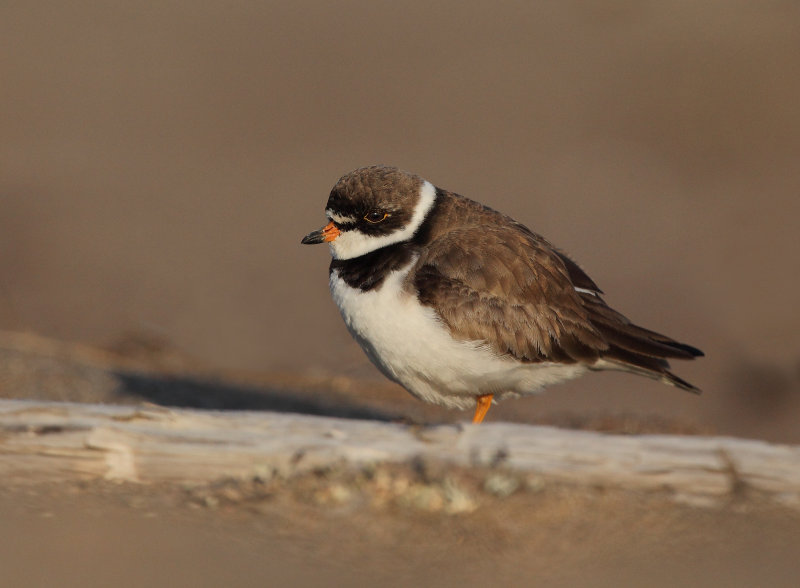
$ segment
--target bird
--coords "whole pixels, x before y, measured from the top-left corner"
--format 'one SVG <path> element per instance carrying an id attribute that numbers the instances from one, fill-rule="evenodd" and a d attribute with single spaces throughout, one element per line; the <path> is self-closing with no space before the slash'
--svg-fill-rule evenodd
<path id="1" fill-rule="evenodd" d="M 569 380 L 594 371 L 617 370 L 645 376 L 699 395 L 701 390 L 670 371 L 669 359 L 692 359 L 705 355 L 699 349 L 635 324 L 605 303 L 602 291 L 578 264 L 540 235 L 515 220 L 476 201 L 438 187 L 419 176 L 388 165 L 370 165 L 344 174 L 332 188 L 325 209 L 327 225 L 304 236 L 301 243 L 330 245 L 329 287 L 350 334 L 380 371 L 418 399 L 450 408 L 475 409 L 472 423 L 482 423 L 493 402 L 539 393 L 545 386 Z"/>

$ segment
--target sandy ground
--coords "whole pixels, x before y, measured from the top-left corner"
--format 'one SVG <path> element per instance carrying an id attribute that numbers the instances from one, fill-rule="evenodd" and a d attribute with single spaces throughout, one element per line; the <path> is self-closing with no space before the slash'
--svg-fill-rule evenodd
<path id="1" fill-rule="evenodd" d="M 559 484 L 535 477 L 521 483 L 499 471 L 479 471 L 440 466 L 418 468 L 411 465 L 362 470 L 334 469 L 268 482 L 223 479 L 208 485 L 145 485 L 66 481 L 60 484 L 0 483 L 0 565 L 5 583 L 16 586 L 222 586 L 410 586 L 675 586 L 794 586 L 800 569 L 800 510 L 767 503 L 743 487 L 729 501 L 711 508 L 676 504 L 668 495 Z M 0 333 L 0 389 L 7 397 L 233 409 L 270 410 L 385 420 L 408 419 L 405 397 L 342 378 L 327 381 L 294 375 L 257 380 L 206 371 L 175 355 L 134 357 L 24 334 Z M 539 422 L 624 434 L 647 433 L 700 434 L 682 422 L 612 413 L 603 418 L 544 413 Z M 461 413 L 437 413 L 418 405 L 415 422 L 436 422 Z"/>
<path id="2" fill-rule="evenodd" d="M 323 223 L 323 205 L 330 187 L 343 172 L 370 163 L 392 163 L 502 210 L 547 236 L 577 259 L 607 294 L 607 300 L 634 320 L 704 349 L 708 357 L 675 370 L 706 392 L 699 398 L 630 375 L 600 374 L 492 409 L 488 418 L 625 432 L 715 433 L 800 444 L 800 315 L 797 311 L 800 195 L 800 5 L 714 0 L 666 2 L 457 3 L 187 2 L 115 5 L 87 0 L 69 3 L 33 2 L 0 4 L 0 329 L 87 343 L 81 352 L 11 336 L 0 355 L 0 394 L 10 397 L 287 411 L 418 422 L 465 420 L 467 415 L 426 407 L 378 376 L 346 332 L 326 290 L 327 251 L 299 246 L 300 237 Z M 558 491 L 516 495 L 457 518 L 400 509 L 340 511 L 294 495 L 254 508 L 240 501 L 212 508 L 174 488 L 100 487 L 5 488 L 0 483 L 0 569 L 18 585 L 259 585 L 340 583 L 478 585 L 499 579 L 510 585 L 786 585 L 798 575 L 798 530 L 795 516 L 749 502 L 712 511 L 671 506 L 652 497 Z"/>
<path id="3" fill-rule="evenodd" d="M 555 487 L 533 493 L 522 491 L 508 498 L 485 498 L 475 513 L 449 515 L 396 506 L 380 508 L 322 503 L 307 488 L 254 499 L 239 495 L 216 502 L 176 488 L 63 484 L 56 487 L 0 490 L 4 532 L 0 538 L 0 562 L 5 583 L 16 586 L 222 586 L 481 586 L 492 585 L 515 586 L 795 586 L 800 562 L 800 516 L 795 512 L 746 502 L 712 510 L 671 504 L 656 496 Z"/>

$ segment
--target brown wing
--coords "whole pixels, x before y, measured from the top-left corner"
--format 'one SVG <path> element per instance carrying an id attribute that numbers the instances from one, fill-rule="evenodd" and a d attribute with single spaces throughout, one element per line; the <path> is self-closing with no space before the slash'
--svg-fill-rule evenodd
<path id="1" fill-rule="evenodd" d="M 444 234 L 418 260 L 414 284 L 422 303 L 433 307 L 456 339 L 484 342 L 497 352 L 530 362 L 558 361 L 594 363 L 601 358 L 608 361 L 602 368 L 612 367 L 641 374 L 693 392 L 700 392 L 697 388 L 670 372 L 667 358 L 691 359 L 703 355 L 700 350 L 634 324 L 606 304 L 600 296 L 601 291 L 579 266 L 540 237 L 521 226 L 511 224 L 505 226 L 462 229 Z"/>
<path id="2" fill-rule="evenodd" d="M 568 362 L 585 361 L 592 362 L 610 347 L 592 322 L 571 278 L 563 257 L 542 238 L 515 225 L 504 225 L 497 227 L 473 227 L 452 231 L 440 236 L 432 247 L 427 248 L 418 261 L 413 284 L 423 304 L 433 307 L 456 339 L 484 342 L 497 352 L 530 362 L 557 361 Z M 596 290 L 594 283 L 572 262 L 568 260 L 583 287 Z"/>

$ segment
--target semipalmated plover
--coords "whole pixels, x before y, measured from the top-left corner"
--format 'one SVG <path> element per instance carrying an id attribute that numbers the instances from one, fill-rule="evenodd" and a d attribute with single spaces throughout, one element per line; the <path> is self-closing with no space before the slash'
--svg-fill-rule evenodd
<path id="1" fill-rule="evenodd" d="M 340 177 L 330 193 L 325 212 L 330 223 L 303 238 L 302 244 L 328 243 L 333 257 L 329 270 L 330 290 L 350 332 L 379 370 L 421 400 L 449 407 L 476 407 L 473 422 L 481 423 L 493 400 L 536 393 L 546 386 L 598 370 L 621 370 L 649 377 L 697 394 L 700 390 L 671 372 L 666 358 L 690 359 L 704 355 L 700 350 L 634 324 L 603 302 L 600 289 L 577 264 L 542 237 L 516 221 L 473 200 L 439 188 L 420 177 L 392 167 L 370 165 Z"/>

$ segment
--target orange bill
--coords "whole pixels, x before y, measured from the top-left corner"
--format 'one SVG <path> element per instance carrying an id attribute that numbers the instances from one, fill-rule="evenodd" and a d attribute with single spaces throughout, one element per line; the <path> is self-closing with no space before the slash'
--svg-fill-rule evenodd
<path id="1" fill-rule="evenodd" d="M 328 242 L 332 241 L 336 239 L 340 233 L 339 229 L 334 225 L 333 221 L 331 221 L 322 229 L 322 233 L 324 242 Z"/>
<path id="2" fill-rule="evenodd" d="M 336 239 L 340 235 L 340 230 L 335 225 L 333 221 L 331 221 L 323 228 L 310 233 L 303 238 L 301 242 L 303 244 L 317 244 L 325 242 L 330 242 Z"/>

